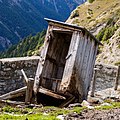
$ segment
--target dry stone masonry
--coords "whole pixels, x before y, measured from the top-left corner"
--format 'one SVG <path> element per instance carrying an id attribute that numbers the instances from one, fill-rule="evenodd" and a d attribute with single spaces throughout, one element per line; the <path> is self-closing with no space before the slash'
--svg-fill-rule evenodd
<path id="1" fill-rule="evenodd" d="M 30 79 L 30 77 L 34 78 L 37 67 L 39 57 L 37 56 L 33 56 L 35 57 L 30 57 L 14 58 L 0 59 L 0 95 L 4 94 L 11 91 L 15 90 L 24 86 L 25 86 L 24 81 L 23 74 L 22 76 L 21 69 L 25 69 L 24 70 L 26 74 Z M 98 68 L 99 70 L 97 72 L 96 89 L 94 90 L 98 91 L 103 90 L 107 88 L 110 88 L 114 86 L 115 78 L 116 78 L 117 66 L 109 65 L 104 64 L 96 63 L 95 68 Z M 120 75 L 119 78 L 120 80 Z M 119 82 L 120 84 L 120 81 Z"/>
<path id="2" fill-rule="evenodd" d="M 24 70 L 26 74 L 30 79 L 30 77 L 34 78 L 35 76 L 35 74 L 36 70 L 39 57 L 38 56 L 34 56 L 32 57 L 28 57 L 18 58 L 14 58 L 0 59 L 0 95 L 4 94 L 11 91 L 15 90 L 24 86 L 25 84 L 24 85 L 24 80 L 23 76 L 21 72 L 21 69 L 25 69 Z"/>
<path id="3" fill-rule="evenodd" d="M 98 68 L 99 70 L 97 72 L 96 87 L 96 89 L 94 90 L 98 91 L 113 87 L 114 87 L 115 81 L 117 70 L 118 67 L 117 66 L 104 64 L 96 63 L 95 68 Z M 119 77 L 119 85 L 120 83 L 120 75 Z"/>

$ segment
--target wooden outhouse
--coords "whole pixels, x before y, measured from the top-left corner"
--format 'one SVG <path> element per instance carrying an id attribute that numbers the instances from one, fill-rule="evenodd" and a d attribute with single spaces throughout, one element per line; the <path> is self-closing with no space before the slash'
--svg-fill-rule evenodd
<path id="1" fill-rule="evenodd" d="M 92 78 L 93 72 L 98 46 L 100 44 L 101 44 L 88 30 L 83 27 L 79 27 L 75 25 L 70 24 L 49 19 L 44 19 L 49 23 L 48 27 L 43 47 L 42 48 L 40 55 L 40 59 L 38 65 L 35 78 L 34 86 L 33 88 L 35 93 L 37 93 L 39 87 L 41 86 L 54 92 L 58 94 L 61 93 L 59 94 L 68 95 L 66 94 L 73 95 L 80 102 L 85 99 L 87 98 L 88 90 L 89 92 L 90 83 Z"/>

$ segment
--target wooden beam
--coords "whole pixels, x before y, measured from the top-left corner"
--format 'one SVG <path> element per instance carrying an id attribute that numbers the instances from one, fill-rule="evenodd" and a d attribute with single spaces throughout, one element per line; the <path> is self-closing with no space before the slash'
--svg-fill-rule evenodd
<path id="1" fill-rule="evenodd" d="M 117 73 L 116 74 L 115 85 L 114 90 L 117 90 L 119 81 L 117 80 L 119 80 L 120 70 L 120 66 L 118 66 Z"/>
<path id="2" fill-rule="evenodd" d="M 49 79 L 54 81 L 58 81 L 61 82 L 61 79 L 53 78 L 42 77 L 44 78 L 42 79 Z"/>
<path id="3" fill-rule="evenodd" d="M 21 105 L 25 105 L 25 102 L 16 101 L 12 101 L 8 100 L 10 101 L 6 100 L 0 100 L 0 105 L 4 105 L 2 106 L 9 105 L 14 106 Z"/>
<path id="4" fill-rule="evenodd" d="M 46 18 L 44 18 L 49 24 L 50 25 L 62 28 L 72 30 L 81 32 L 79 31 L 85 31 L 89 36 L 95 40 L 95 42 L 96 42 L 101 45 L 104 45 L 92 35 L 91 32 L 89 32 L 86 28 L 81 26 L 77 26 L 73 24 L 70 24 L 58 21 Z"/>
<path id="5" fill-rule="evenodd" d="M 74 32 L 72 30 L 60 29 L 55 29 L 54 27 L 53 32 L 58 33 L 62 33 L 65 34 L 63 33 L 68 34 L 72 34 Z"/>
<path id="6" fill-rule="evenodd" d="M 49 43 L 51 39 L 49 36 L 50 36 L 50 31 L 52 31 L 52 28 L 49 24 L 47 31 L 45 39 L 44 46 L 42 48 L 44 49 L 42 49 L 40 54 L 40 58 L 37 69 L 35 77 L 34 85 L 33 88 L 35 96 L 36 96 L 39 86 L 40 82 L 40 77 L 42 73 L 44 62 L 45 64 L 46 55 L 48 50 L 49 44 Z"/>
<path id="7" fill-rule="evenodd" d="M 92 88 L 90 96 L 93 97 L 94 97 L 95 87 L 97 75 L 97 69 L 94 69 L 94 72 L 92 84 Z"/>
<path id="8" fill-rule="evenodd" d="M 32 102 L 32 95 L 33 89 L 34 79 L 30 78 L 28 80 L 27 86 L 25 99 L 25 103 L 28 104 Z"/>
<path id="9" fill-rule="evenodd" d="M 23 75 L 26 82 L 27 83 L 28 83 L 28 79 L 23 69 L 21 69 L 21 71 Z"/>
<path id="10" fill-rule="evenodd" d="M 2 100 L 10 99 L 18 97 L 23 95 L 23 93 L 24 95 L 27 88 L 27 86 L 26 86 L 24 87 L 23 87 L 14 91 L 1 95 L 0 98 Z"/>
<path id="11" fill-rule="evenodd" d="M 68 99 L 59 106 L 61 108 L 66 107 L 75 100 L 75 96 L 70 96 Z"/>
<path id="12" fill-rule="evenodd" d="M 63 96 L 57 94 L 52 91 L 42 87 L 41 86 L 38 90 L 38 92 L 39 92 L 46 95 L 53 97 L 57 99 L 61 99 L 65 100 L 66 98 Z"/>

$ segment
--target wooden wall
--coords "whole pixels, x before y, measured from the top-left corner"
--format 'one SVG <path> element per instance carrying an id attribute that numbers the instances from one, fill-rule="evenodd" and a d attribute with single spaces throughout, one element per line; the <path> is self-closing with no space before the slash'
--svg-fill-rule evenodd
<path id="1" fill-rule="evenodd" d="M 45 63 L 43 69 L 41 77 L 41 81 L 42 81 L 41 85 L 46 88 L 51 89 L 52 89 L 53 82 L 53 78 L 56 79 L 62 79 L 63 74 L 66 61 L 66 57 L 68 52 L 71 39 L 71 35 L 66 34 L 62 34 L 58 32 L 54 33 L 53 32 L 54 38 L 51 39 L 49 44 L 48 51 L 46 57 Z"/>
<path id="2" fill-rule="evenodd" d="M 90 33 L 83 29 L 77 29 L 77 30 L 71 27 L 66 28 L 66 26 L 55 26 L 49 25 L 46 36 L 45 41 L 42 52 L 41 52 L 39 64 L 36 74 L 34 86 L 34 92 L 36 92 L 39 85 L 49 89 L 53 89 L 54 82 L 52 78 L 61 80 L 60 89 L 60 91 L 65 93 L 68 92 L 72 94 L 78 98 L 79 102 L 80 102 L 88 97 L 87 96 L 89 89 L 90 83 L 92 78 L 94 65 L 97 52 L 98 44 L 94 39 L 94 37 L 91 37 Z M 57 27 L 58 31 L 55 30 Z"/>
<path id="3" fill-rule="evenodd" d="M 89 90 L 90 82 L 92 78 L 93 70 L 94 65 L 97 51 L 97 46 L 98 46 L 93 39 L 89 38 L 91 37 L 86 34 L 88 33 L 78 32 L 74 32 L 72 38 L 69 51 L 68 54 L 71 54 L 71 56 L 66 62 L 66 64 L 62 80 L 60 88 L 62 91 L 69 92 L 75 95 L 79 100 L 81 102 L 82 100 L 87 98 L 87 95 Z"/>

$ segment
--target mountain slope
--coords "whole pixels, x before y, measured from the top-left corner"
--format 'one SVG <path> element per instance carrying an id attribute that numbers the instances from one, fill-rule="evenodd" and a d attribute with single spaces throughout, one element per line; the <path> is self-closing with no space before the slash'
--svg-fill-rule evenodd
<path id="1" fill-rule="evenodd" d="M 30 34 L 34 34 L 46 28 L 46 23 L 43 18 L 46 17 L 50 18 L 64 21 L 69 15 L 69 14 L 75 7 L 84 2 L 84 0 L 0 0 L 0 50 L 2 50 L 6 49 L 10 45 L 18 43 L 19 40 Z"/>
<path id="2" fill-rule="evenodd" d="M 120 64 L 120 1 L 118 0 L 96 0 L 91 4 L 87 2 L 80 6 L 75 9 L 71 14 L 67 22 L 79 25 L 79 26 L 83 26 L 90 30 L 103 44 L 104 45 L 99 48 L 99 53 L 97 57 L 97 62 L 107 63 L 114 64 Z"/>
<path id="3" fill-rule="evenodd" d="M 40 47 L 44 44 L 43 43 L 45 36 L 46 31 L 45 30 L 41 32 L 36 34 L 35 36 L 31 36 L 31 35 L 27 37 L 20 41 L 17 45 L 13 45 L 6 51 L 0 54 L 0 58 L 5 58 L 9 57 L 7 58 L 16 57 L 21 57 L 34 55 L 39 54 Z"/>

